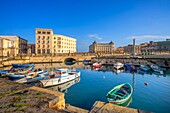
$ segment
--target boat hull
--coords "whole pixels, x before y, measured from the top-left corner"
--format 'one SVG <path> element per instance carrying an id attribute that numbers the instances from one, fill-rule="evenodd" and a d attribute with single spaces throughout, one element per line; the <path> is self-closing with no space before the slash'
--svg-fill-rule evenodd
<path id="1" fill-rule="evenodd" d="M 80 77 L 80 72 L 72 75 L 69 75 L 65 77 L 60 77 L 62 78 L 58 77 L 47 79 L 45 79 L 40 81 L 43 87 L 47 87 L 57 85 L 62 84 L 77 78 Z"/>
<path id="2" fill-rule="evenodd" d="M 131 97 L 133 92 L 133 89 L 131 85 L 127 83 L 128 84 L 122 84 L 115 87 L 110 91 L 109 91 L 107 95 L 107 99 L 110 103 L 117 104 L 118 105 L 123 104 L 128 101 Z M 126 89 L 127 90 L 126 93 L 124 93 L 126 92 L 122 90 L 124 89 L 125 90 Z"/>

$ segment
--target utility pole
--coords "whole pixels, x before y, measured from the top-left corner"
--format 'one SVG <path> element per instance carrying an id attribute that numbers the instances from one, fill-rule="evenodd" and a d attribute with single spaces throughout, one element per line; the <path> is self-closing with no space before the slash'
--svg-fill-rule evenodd
<path id="1" fill-rule="evenodd" d="M 135 57 L 135 39 L 133 39 L 133 57 Z"/>

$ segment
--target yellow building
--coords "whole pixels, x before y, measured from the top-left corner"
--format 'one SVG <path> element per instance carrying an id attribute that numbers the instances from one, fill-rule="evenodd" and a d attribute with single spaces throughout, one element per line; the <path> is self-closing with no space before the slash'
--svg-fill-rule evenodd
<path id="1" fill-rule="evenodd" d="M 9 55 L 13 56 L 13 55 L 15 56 L 19 54 L 20 52 L 20 54 L 25 53 L 27 53 L 27 40 L 24 39 L 18 36 L 0 36 L 1 42 L 1 50 L 3 50 L 5 56 L 11 56 Z M 11 54 L 12 50 L 14 53 Z"/>
<path id="2" fill-rule="evenodd" d="M 0 56 L 16 56 L 18 52 L 18 50 L 15 45 L 14 41 L 0 37 Z"/>
<path id="3" fill-rule="evenodd" d="M 112 54 L 114 51 L 114 43 L 112 41 L 109 43 L 97 43 L 95 40 L 92 45 L 89 46 L 89 52 L 92 53 L 107 53 Z"/>
<path id="4" fill-rule="evenodd" d="M 36 34 L 35 32 L 36 36 L 35 35 L 36 39 L 36 45 L 35 43 L 36 51 L 34 51 L 38 54 L 42 54 L 59 53 L 75 53 L 76 51 L 76 40 L 77 39 L 66 36 L 55 34 L 53 34 L 53 30 L 51 29 L 46 29 L 36 28 Z"/>

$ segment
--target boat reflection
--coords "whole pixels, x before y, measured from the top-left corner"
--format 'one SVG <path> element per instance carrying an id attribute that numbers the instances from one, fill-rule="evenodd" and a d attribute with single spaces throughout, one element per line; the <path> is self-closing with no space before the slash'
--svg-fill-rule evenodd
<path id="1" fill-rule="evenodd" d="M 124 72 L 124 69 L 115 69 L 114 67 L 113 71 L 117 74 Z"/>
<path id="2" fill-rule="evenodd" d="M 79 82 L 80 82 L 80 77 L 79 77 L 75 79 L 63 84 L 55 86 L 49 87 L 47 89 L 55 91 L 58 91 L 63 93 L 67 93 L 67 89 L 73 85 Z"/>

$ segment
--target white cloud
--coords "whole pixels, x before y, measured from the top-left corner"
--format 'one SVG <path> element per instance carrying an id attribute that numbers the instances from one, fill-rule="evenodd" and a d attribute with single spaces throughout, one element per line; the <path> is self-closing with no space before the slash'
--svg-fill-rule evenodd
<path id="1" fill-rule="evenodd" d="M 170 36 L 166 36 L 156 35 L 143 35 L 139 36 L 130 36 L 126 38 L 129 39 L 135 39 L 139 41 L 152 41 L 163 40 L 170 39 Z"/>
<path id="2" fill-rule="evenodd" d="M 90 38 L 94 38 L 98 40 L 101 40 L 104 39 L 99 36 L 97 35 L 99 34 L 89 34 L 88 37 Z"/>

